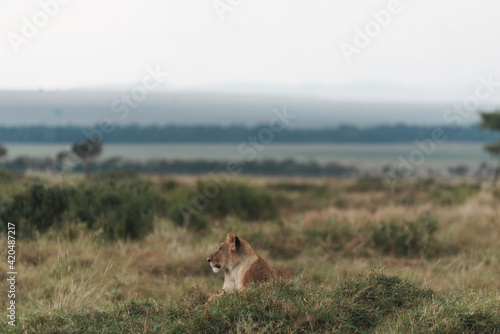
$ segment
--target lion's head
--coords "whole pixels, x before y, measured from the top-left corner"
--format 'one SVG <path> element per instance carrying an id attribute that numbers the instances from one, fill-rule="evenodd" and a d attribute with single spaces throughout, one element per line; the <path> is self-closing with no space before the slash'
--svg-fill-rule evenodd
<path id="1" fill-rule="evenodd" d="M 240 256 L 238 251 L 241 245 L 241 240 L 233 233 L 229 233 L 225 241 L 219 244 L 219 245 L 213 253 L 207 259 L 212 268 L 212 270 L 216 273 L 221 270 L 231 270 L 232 267 L 236 265 L 239 260 Z"/>

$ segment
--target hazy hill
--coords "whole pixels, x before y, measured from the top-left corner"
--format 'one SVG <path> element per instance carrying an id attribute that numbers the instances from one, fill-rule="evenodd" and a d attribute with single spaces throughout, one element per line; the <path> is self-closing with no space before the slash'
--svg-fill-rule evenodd
<path id="1" fill-rule="evenodd" d="M 106 118 L 120 125 L 136 124 L 145 125 L 155 124 L 160 125 L 170 124 L 185 125 L 255 125 L 269 122 L 273 115 L 272 108 L 285 108 L 298 117 L 289 125 L 296 128 L 317 127 L 329 127 L 347 124 L 365 126 L 385 124 L 392 125 L 402 123 L 420 125 L 446 124 L 443 119 L 444 114 L 452 104 L 432 104 L 373 102 L 358 102 L 299 97 L 243 94 L 239 93 L 228 94 L 190 93 L 185 92 L 171 93 L 152 93 L 134 108 L 129 108 L 129 115 L 121 120 L 122 113 L 113 112 L 112 104 L 124 94 L 130 93 L 130 89 L 122 91 L 57 91 L 45 92 L 23 91 L 0 91 L 0 124 L 5 126 L 20 125 L 92 125 Z M 477 122 L 479 118 L 475 115 L 466 120 L 465 125 Z"/>

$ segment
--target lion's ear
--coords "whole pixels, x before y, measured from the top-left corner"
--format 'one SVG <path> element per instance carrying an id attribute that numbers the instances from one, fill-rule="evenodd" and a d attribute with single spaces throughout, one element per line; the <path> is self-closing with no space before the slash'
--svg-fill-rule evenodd
<path id="1" fill-rule="evenodd" d="M 227 243 L 231 246 L 231 250 L 234 251 L 240 246 L 240 241 L 238 237 L 233 233 L 232 232 L 227 235 Z"/>

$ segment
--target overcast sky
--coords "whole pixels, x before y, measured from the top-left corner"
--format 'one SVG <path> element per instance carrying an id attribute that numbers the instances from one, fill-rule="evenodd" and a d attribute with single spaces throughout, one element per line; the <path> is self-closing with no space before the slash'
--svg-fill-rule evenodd
<path id="1" fill-rule="evenodd" d="M 362 29 L 374 19 L 371 12 L 387 9 L 391 1 L 365 0 L 348 1 L 328 0 L 243 0 L 230 11 L 224 12 L 224 21 L 213 7 L 213 0 L 67 0 L 38 32 L 18 45 L 18 54 L 13 50 L 13 36 L 23 37 L 24 17 L 33 23 L 33 15 L 43 21 L 40 3 L 50 1 L 0 0 L 0 89 L 64 89 L 128 85 L 139 81 L 145 76 L 145 67 L 158 65 L 170 72 L 168 87 L 179 87 L 234 83 L 278 85 L 380 83 L 414 86 L 450 87 L 477 84 L 478 76 L 498 73 L 500 61 L 499 25 L 500 0 L 401 0 L 399 12 L 391 16 L 391 22 L 348 62 L 340 49 L 341 42 L 352 44 L 358 27 Z M 222 3 L 239 3 L 235 0 L 221 0 Z"/>

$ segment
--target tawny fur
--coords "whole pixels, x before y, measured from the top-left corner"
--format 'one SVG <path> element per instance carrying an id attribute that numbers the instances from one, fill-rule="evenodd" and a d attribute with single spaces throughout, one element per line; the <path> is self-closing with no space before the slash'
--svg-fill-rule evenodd
<path id="1" fill-rule="evenodd" d="M 215 273 L 221 270 L 224 270 L 225 278 L 223 288 L 224 292 L 228 293 L 246 288 L 253 283 L 271 280 L 285 279 L 289 280 L 293 277 L 287 271 L 271 267 L 265 260 L 261 258 L 248 242 L 232 233 L 229 233 L 225 241 L 218 246 L 217 248 L 207 259 Z M 209 301 L 210 301 L 224 294 L 218 294 L 210 296 Z"/>

